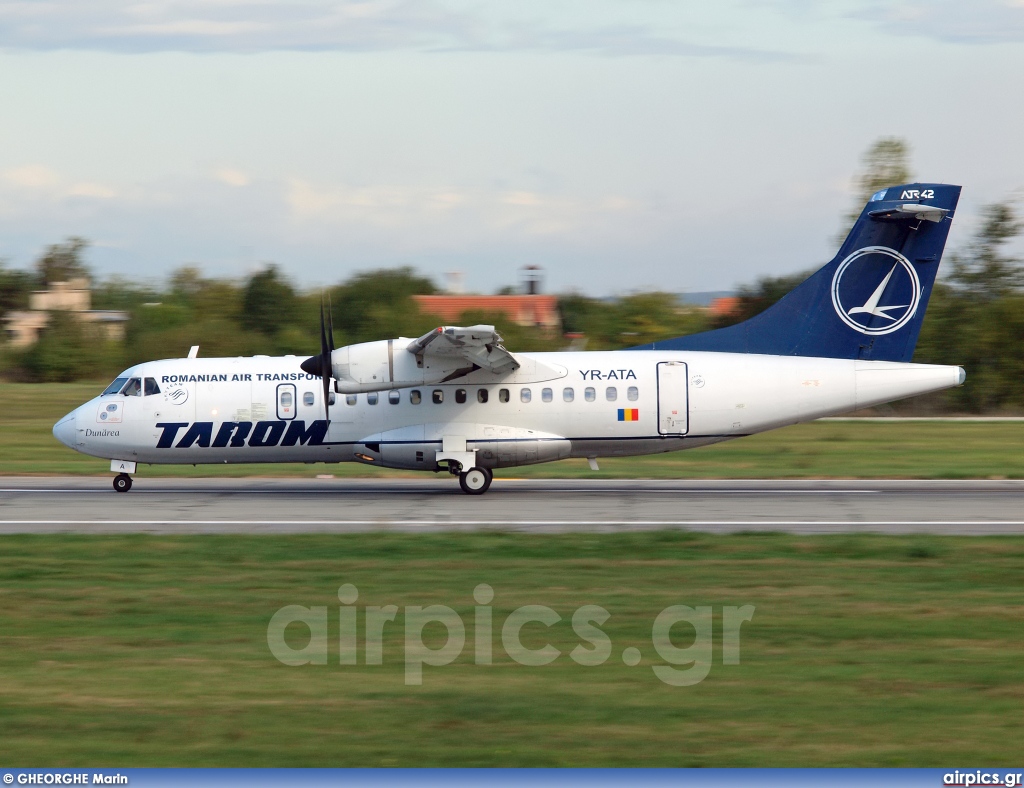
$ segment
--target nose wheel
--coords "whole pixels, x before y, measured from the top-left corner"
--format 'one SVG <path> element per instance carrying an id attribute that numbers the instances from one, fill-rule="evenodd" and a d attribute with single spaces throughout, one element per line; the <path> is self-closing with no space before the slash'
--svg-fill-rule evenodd
<path id="1" fill-rule="evenodd" d="M 126 493 L 132 488 L 132 478 L 127 474 L 122 473 L 116 476 L 113 480 L 113 488 L 120 493 Z"/>
<path id="2" fill-rule="evenodd" d="M 467 471 L 460 473 L 459 478 L 460 486 L 465 493 L 473 495 L 481 495 L 487 491 L 493 479 L 493 475 L 490 469 L 474 467 Z"/>

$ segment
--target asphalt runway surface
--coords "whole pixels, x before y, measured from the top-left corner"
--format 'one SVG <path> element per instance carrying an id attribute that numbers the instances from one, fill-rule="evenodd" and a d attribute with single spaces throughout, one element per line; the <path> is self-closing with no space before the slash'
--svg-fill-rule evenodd
<path id="1" fill-rule="evenodd" d="M 137 477 L 130 493 L 116 493 L 109 477 L 0 477 L 0 533 L 322 533 L 329 532 L 478 530 L 489 529 L 539 533 L 680 528 L 710 532 L 779 531 L 798 533 L 919 533 L 973 535 L 1024 534 L 1024 481 L 766 480 L 495 480 L 487 495 L 466 496 L 453 478 L 441 475 L 419 479 L 158 479 Z"/>

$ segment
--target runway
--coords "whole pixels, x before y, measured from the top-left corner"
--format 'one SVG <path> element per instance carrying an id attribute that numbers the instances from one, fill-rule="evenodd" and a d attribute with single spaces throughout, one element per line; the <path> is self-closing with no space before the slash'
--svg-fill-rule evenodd
<path id="1" fill-rule="evenodd" d="M 679 528 L 710 532 L 779 531 L 798 533 L 921 533 L 959 535 L 1024 534 L 1024 481 L 945 481 L 803 480 L 791 481 L 496 480 L 485 496 L 467 496 L 447 475 L 420 479 L 137 479 L 131 493 L 114 493 L 108 477 L 0 477 L 0 534 L 35 533 L 335 533 L 377 531 L 507 530 L 534 533 Z"/>

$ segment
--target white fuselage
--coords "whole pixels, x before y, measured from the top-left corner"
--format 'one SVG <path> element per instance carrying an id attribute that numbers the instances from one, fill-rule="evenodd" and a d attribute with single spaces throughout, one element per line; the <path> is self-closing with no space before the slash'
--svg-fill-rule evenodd
<path id="1" fill-rule="evenodd" d="M 439 452 L 472 451 L 480 468 L 509 467 L 573 457 L 610 457 L 666 452 L 700 446 L 958 385 L 965 375 L 959 367 L 801 357 L 696 352 L 620 351 L 514 354 L 521 368 L 498 379 L 482 369 L 452 382 L 357 394 L 335 394 L 326 420 L 321 379 L 300 370 L 298 357 L 206 358 L 163 360 L 139 364 L 121 377 L 154 380 L 160 392 L 126 397 L 119 393 L 96 397 L 71 413 L 54 427 L 55 436 L 80 452 L 109 459 L 146 463 L 360 462 L 408 469 L 437 470 Z"/>

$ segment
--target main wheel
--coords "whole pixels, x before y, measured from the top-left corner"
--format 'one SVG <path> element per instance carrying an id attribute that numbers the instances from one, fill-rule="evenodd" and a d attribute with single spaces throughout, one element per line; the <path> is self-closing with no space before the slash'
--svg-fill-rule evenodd
<path id="1" fill-rule="evenodd" d="M 113 480 L 113 486 L 116 491 L 122 493 L 128 492 L 132 486 L 132 480 L 130 476 L 122 473 L 116 476 Z"/>
<path id="2" fill-rule="evenodd" d="M 461 488 L 465 493 L 473 495 L 481 495 L 487 491 L 491 483 L 493 476 L 490 470 L 476 467 L 474 467 L 460 474 L 459 480 Z"/>

